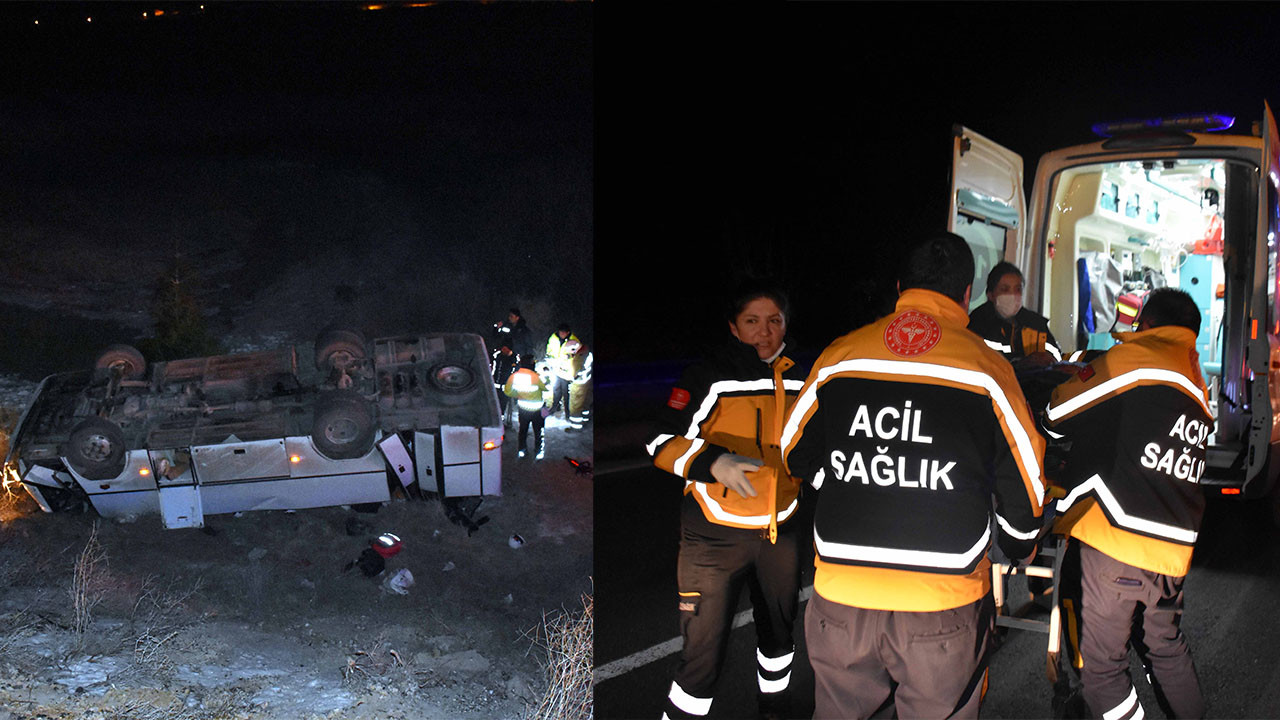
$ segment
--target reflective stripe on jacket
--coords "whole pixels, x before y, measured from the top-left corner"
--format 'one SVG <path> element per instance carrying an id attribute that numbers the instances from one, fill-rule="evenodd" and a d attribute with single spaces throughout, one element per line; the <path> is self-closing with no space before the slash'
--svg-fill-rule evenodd
<path id="1" fill-rule="evenodd" d="M 520 368 L 507 379 L 503 389 L 504 394 L 510 397 L 516 398 L 518 407 L 523 410 L 530 411 L 537 410 L 544 406 L 543 397 L 546 387 L 537 372 L 528 368 Z"/>
<path id="2" fill-rule="evenodd" d="M 1058 362 L 1063 359 L 1057 343 L 1049 329 L 1047 319 L 1024 307 L 1009 321 L 1000 316 L 990 301 L 973 310 L 969 318 L 968 328 L 985 340 L 987 345 L 1011 360 L 1021 358 L 1042 350 L 1049 352 Z"/>
<path id="3" fill-rule="evenodd" d="M 1207 439 L 1214 426 L 1194 344 L 1196 333 L 1184 327 L 1166 326 L 1140 332 L 1112 333 L 1121 343 L 1102 355 L 1072 379 L 1056 388 L 1048 408 L 1048 425 L 1073 443 L 1062 481 L 1068 495 L 1058 503 L 1057 529 L 1122 562 L 1157 573 L 1178 576 L 1186 575 L 1206 502 L 1198 483 L 1204 469 Z"/>
<path id="4" fill-rule="evenodd" d="M 828 600 L 862 608 L 917 611 L 948 609 L 973 602 L 990 590 L 988 550 L 993 496 L 999 542 L 1009 557 L 1025 558 L 1035 546 L 1045 492 L 1041 472 L 1044 445 L 1009 363 L 966 328 L 968 317 L 958 303 L 933 291 L 910 289 L 900 295 L 895 313 L 834 341 L 817 360 L 781 436 L 787 468 L 820 488 L 815 517 L 816 591 Z"/>
<path id="5" fill-rule="evenodd" d="M 793 516 L 798 506 L 799 482 L 783 472 L 780 451 L 776 439 L 786 412 L 801 387 L 803 374 L 790 358 L 780 355 L 770 366 L 759 359 L 756 349 L 734 340 L 729 348 L 687 370 L 660 414 L 657 431 L 646 447 L 656 466 L 686 479 L 684 494 L 696 502 L 706 520 L 715 525 L 735 528 L 766 529 Z M 758 495 L 746 499 L 714 480 L 709 470 L 713 462 L 727 452 L 762 460 L 765 464 L 761 470 L 747 475 Z"/>

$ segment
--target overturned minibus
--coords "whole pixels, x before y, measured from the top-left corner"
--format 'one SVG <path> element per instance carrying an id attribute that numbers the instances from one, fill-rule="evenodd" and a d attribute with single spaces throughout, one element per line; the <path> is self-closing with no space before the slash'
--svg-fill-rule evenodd
<path id="1" fill-rule="evenodd" d="M 142 354 L 126 344 L 108 347 L 91 368 L 47 377 L 15 427 L 3 469 L 5 485 L 20 483 L 46 513 L 89 505 L 103 517 L 122 519 L 157 513 L 166 528 L 202 527 L 206 515 L 265 509 L 279 510 L 386 502 L 393 486 L 411 486 L 449 498 L 500 494 L 502 425 L 483 340 L 474 334 L 438 333 L 380 338 L 370 343 L 356 330 L 328 329 L 314 341 L 265 351 L 147 363 Z"/>
<path id="2" fill-rule="evenodd" d="M 1200 483 L 1212 492 L 1258 498 L 1272 492 L 1280 469 L 1280 406 L 1280 309 L 1277 305 L 1277 190 L 1280 180 L 1275 119 L 1265 102 L 1262 119 L 1252 124 L 1251 134 L 1232 134 L 1233 118 L 1209 114 L 1095 125 L 1099 141 L 1046 153 L 1037 164 L 1029 207 L 1024 199 L 1022 158 L 967 128 L 955 127 L 949 228 L 967 239 L 975 253 L 974 305 L 981 304 L 987 272 L 1002 259 L 1016 264 L 1025 274 L 1024 305 L 1045 316 L 1066 360 L 1113 345 L 1112 330 L 1129 330 L 1146 293 L 1158 287 L 1178 287 L 1193 296 L 1203 318 L 1196 345 L 1216 422 Z"/>

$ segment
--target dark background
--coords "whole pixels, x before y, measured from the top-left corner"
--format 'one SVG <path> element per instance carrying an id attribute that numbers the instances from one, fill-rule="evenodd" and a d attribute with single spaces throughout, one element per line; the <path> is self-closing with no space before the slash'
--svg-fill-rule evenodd
<path id="1" fill-rule="evenodd" d="M 1274 39 L 1280 27 L 1280 9 L 1260 4 L 1112 3 L 797 3 L 758 5 L 702 5 L 645 12 L 600 2 L 598 10 L 597 244 L 597 293 L 604 364 L 695 358 L 701 344 L 726 336 L 718 303 L 743 274 L 775 274 L 791 289 L 795 309 L 790 330 L 801 345 L 814 351 L 893 308 L 895 267 L 904 241 L 945 225 L 952 124 L 962 124 L 1023 155 L 1028 198 L 1036 160 L 1048 150 L 1096 140 L 1089 127 L 1099 121 L 1210 111 L 1236 115 L 1235 132 L 1246 133 L 1263 112 L 1263 100 L 1280 100 L 1280 63 Z"/>
<path id="2" fill-rule="evenodd" d="M 513 305 L 521 305 L 541 344 L 559 322 L 569 322 L 590 345 L 593 307 L 593 16 L 589 3 L 386 3 L 374 11 L 360 3 L 0 3 L 0 304 L 19 303 L 43 313 L 98 311 L 126 328 L 43 353 L 42 366 L 18 369 L 37 379 L 66 361 L 77 368 L 104 342 L 134 342 L 128 331 L 145 335 L 149 298 L 144 288 L 169 269 L 165 263 L 180 254 L 214 334 L 289 332 L 307 340 L 341 308 L 369 335 L 427 330 L 484 332 Z M 0 328 L 19 322 L 24 339 L 39 321 L 5 311 Z M 79 307 L 91 292 L 103 297 L 96 308 Z M 0 356 L 0 370 L 20 364 Z"/>

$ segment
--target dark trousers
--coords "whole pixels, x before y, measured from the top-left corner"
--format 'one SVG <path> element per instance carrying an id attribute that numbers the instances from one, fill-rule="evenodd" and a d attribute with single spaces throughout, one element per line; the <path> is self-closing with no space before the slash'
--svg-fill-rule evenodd
<path id="1" fill-rule="evenodd" d="M 571 381 L 557 376 L 555 376 L 553 386 L 553 398 L 551 409 L 553 414 L 558 411 L 563 403 L 564 413 L 567 422 L 570 418 L 570 389 Z"/>
<path id="2" fill-rule="evenodd" d="M 857 608 L 827 600 L 815 593 L 806 608 L 805 635 L 809 659 L 815 674 L 815 719 L 870 717 L 893 693 L 897 718 L 977 718 L 986 677 L 988 640 L 994 621 L 994 601 L 990 594 L 968 605 L 934 612 L 905 612 Z"/>
<path id="3" fill-rule="evenodd" d="M 506 395 L 502 391 L 502 386 L 497 386 L 497 396 L 499 404 L 501 421 L 504 426 L 508 425 L 509 418 L 508 411 L 512 403 L 512 398 Z"/>
<path id="4" fill-rule="evenodd" d="M 1142 712 L 1129 671 L 1129 647 L 1137 652 L 1162 711 L 1171 718 L 1203 718 L 1205 707 L 1188 644 L 1180 629 L 1183 601 L 1183 577 L 1173 577 L 1132 567 L 1074 539 L 1069 542 L 1077 556 L 1068 553 L 1060 595 L 1064 616 L 1066 659 L 1078 672 L 1085 700 L 1094 715 L 1126 720 Z"/>
<path id="5" fill-rule="evenodd" d="M 519 450 L 525 450 L 529 427 L 533 425 L 534 439 L 533 453 L 538 453 L 544 451 L 543 436 L 544 419 L 540 408 L 535 410 L 518 409 L 519 418 L 518 439 Z"/>
<path id="6" fill-rule="evenodd" d="M 664 710 L 668 718 L 692 718 L 706 715 L 716 692 L 735 611 L 744 584 L 749 591 L 757 636 L 757 661 L 758 701 L 762 708 L 783 711 L 790 695 L 785 691 L 789 683 L 794 652 L 793 627 L 798 607 L 799 573 L 798 532 L 780 532 L 774 545 L 758 531 L 742 530 L 729 539 L 708 537 L 684 528 L 678 562 L 679 619 L 684 648 Z"/>

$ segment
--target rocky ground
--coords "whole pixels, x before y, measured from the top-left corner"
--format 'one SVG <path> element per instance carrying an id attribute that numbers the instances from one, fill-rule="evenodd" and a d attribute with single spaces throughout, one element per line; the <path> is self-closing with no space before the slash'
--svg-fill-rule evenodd
<path id="1" fill-rule="evenodd" d="M 157 516 L 119 524 L 85 513 L 45 514 L 22 492 L 5 497 L 0 518 L 0 720 L 15 718 L 264 718 L 529 718 L 548 685 L 547 625 L 588 630 L 592 561 L 592 477 L 565 460 L 592 458 L 592 425 L 576 430 L 555 419 L 547 428 L 547 459 L 517 459 L 512 430 L 503 447 L 503 496 L 486 498 L 474 515 L 488 520 L 473 532 L 452 522 L 435 496 L 395 499 L 372 514 L 336 508 L 207 517 L 204 530 L 164 530 Z M 337 313 L 390 320 L 424 298 L 416 291 L 373 297 L 356 288 L 340 293 L 343 276 L 321 255 L 254 289 L 237 282 L 234 261 L 222 269 L 212 258 L 204 266 L 209 325 L 227 350 L 250 350 L 303 339 Z M 32 275 L 6 286 L 0 300 L 14 306 L 147 332 L 146 295 L 125 281 L 128 265 L 109 270 L 97 265 L 94 284 L 69 286 Z M 20 368 L 0 366 L 0 425 L 10 427 L 35 390 L 41 357 L 26 356 Z M 405 546 L 380 578 L 365 578 L 358 569 L 344 570 L 377 534 L 388 531 L 401 536 Z M 403 568 L 415 579 L 402 596 L 381 582 Z M 43 357 L 51 366 L 91 349 L 64 337 L 72 351 Z M 136 258 L 133 267 L 162 267 L 167 249 Z M 430 328 L 402 319 L 400 330 Z M 36 335 L 42 322 L 31 322 L 22 331 Z M 509 545 L 513 534 L 525 540 L 517 549 Z"/>

